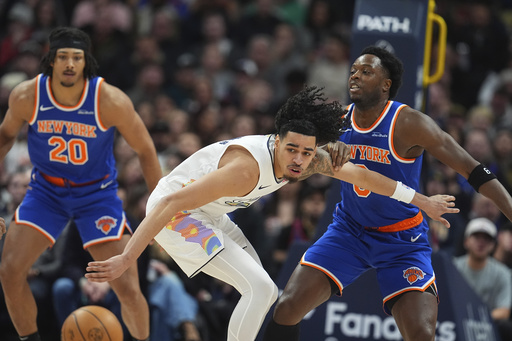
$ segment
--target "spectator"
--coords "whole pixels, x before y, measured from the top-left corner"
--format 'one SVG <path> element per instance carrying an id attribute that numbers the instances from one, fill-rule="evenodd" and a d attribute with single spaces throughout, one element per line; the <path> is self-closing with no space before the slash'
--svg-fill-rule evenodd
<path id="1" fill-rule="evenodd" d="M 505 25 L 489 4 L 483 1 L 476 1 L 469 3 L 457 3 L 459 12 L 467 9 L 465 19 L 461 21 L 461 26 L 449 25 L 448 32 L 448 40 L 454 47 L 457 53 L 458 62 L 455 68 L 451 70 L 452 79 L 451 88 L 453 101 L 461 104 L 468 108 L 472 107 L 478 99 L 478 93 L 485 79 L 494 72 L 498 73 L 506 67 L 509 59 L 508 45 L 502 42 L 508 41 L 508 35 Z"/>
<path id="2" fill-rule="evenodd" d="M 347 93 L 350 65 L 348 44 L 341 35 L 331 33 L 325 40 L 322 45 L 322 54 L 311 64 L 308 76 L 308 84 L 324 87 L 325 94 L 331 100 L 336 100 L 345 105 L 349 104 L 348 91 Z"/>
<path id="3" fill-rule="evenodd" d="M 10 69 L 15 72 L 21 72 L 25 74 L 28 78 L 32 78 L 36 76 L 40 71 L 40 66 L 39 64 L 42 57 L 42 49 L 41 45 L 36 42 L 31 40 L 25 42 L 20 46 L 19 53 L 15 60 L 11 64 Z"/>
<path id="4" fill-rule="evenodd" d="M 304 44 L 307 46 L 309 53 L 309 58 L 314 59 L 319 51 L 322 44 L 330 33 L 333 31 L 338 23 L 337 13 L 333 8 L 330 0 L 313 0 L 309 2 L 305 23 L 306 34 L 301 38 L 305 40 Z"/>
<path id="5" fill-rule="evenodd" d="M 471 210 L 469 213 L 468 218 L 471 219 L 483 217 L 488 219 L 495 224 L 499 226 L 502 220 L 506 220 L 497 206 L 493 201 L 483 195 L 479 193 L 475 193 L 473 197 L 472 205 Z"/>
<path id="6" fill-rule="evenodd" d="M 32 10 L 26 3 L 19 1 L 10 10 L 8 16 L 7 34 L 0 39 L 0 69 L 7 67 L 18 55 L 20 51 L 20 48 L 25 41 L 29 40 L 32 33 L 32 27 L 34 19 L 34 15 Z"/>
<path id="7" fill-rule="evenodd" d="M 166 89 L 166 91 L 172 99 L 176 105 L 178 107 L 185 110 L 190 107 L 192 101 L 196 79 L 197 57 L 190 53 L 184 53 L 176 59 L 177 66 L 172 76 L 172 81 Z"/>
<path id="8" fill-rule="evenodd" d="M 258 68 L 255 62 L 250 59 L 243 58 L 235 61 L 233 65 L 233 69 L 234 71 L 232 83 L 230 85 L 227 96 L 222 100 L 226 106 L 235 106 L 238 108 L 240 107 L 243 95 L 246 90 L 255 82 L 258 72 Z M 227 121 L 230 123 L 233 117 L 232 116 L 230 120 Z"/>
<path id="9" fill-rule="evenodd" d="M 298 196 L 298 200 L 296 214 L 295 218 L 291 224 L 281 229 L 277 237 L 273 250 L 273 258 L 278 272 L 285 260 L 286 260 L 289 247 L 295 242 L 300 241 L 306 242 L 314 240 L 317 224 L 324 211 L 326 204 L 325 190 L 322 188 L 317 188 L 308 186 L 304 186 Z"/>
<path id="10" fill-rule="evenodd" d="M 272 36 L 274 33 L 278 25 L 284 22 L 280 15 L 278 10 L 273 1 L 269 0 L 255 0 L 252 5 L 247 6 L 239 21 L 235 31 L 236 33 L 236 41 L 244 48 L 246 43 L 252 40 L 254 36 L 261 35 Z"/>
<path id="11" fill-rule="evenodd" d="M 164 73 L 164 75 L 171 75 L 171 67 L 165 64 L 170 64 L 165 55 L 159 46 L 157 40 L 152 36 L 146 35 L 144 36 L 138 36 L 134 41 L 133 51 L 130 56 L 129 60 L 131 72 L 126 72 L 126 76 L 123 85 L 123 90 L 126 90 L 135 86 L 136 80 L 136 76 L 145 65 L 150 64 L 155 64 L 162 65 Z"/>
<path id="12" fill-rule="evenodd" d="M 497 323 L 502 340 L 510 340 L 512 336 L 510 333 L 510 320 L 509 322 L 512 300 L 512 279 L 510 270 L 503 264 L 491 257 L 496 242 L 497 230 L 493 222 L 485 218 L 477 218 L 471 220 L 466 227 L 464 245 L 467 251 L 466 255 L 455 258 L 454 263 L 469 285 L 487 306 L 493 319 Z"/>
<path id="13" fill-rule="evenodd" d="M 293 26 L 284 23 L 277 26 L 273 36 L 272 45 L 272 62 L 269 74 L 267 78 L 274 90 L 273 101 L 280 104 L 288 98 L 286 78 L 289 72 L 293 70 L 306 70 L 307 63 L 303 53 L 299 48 L 298 42 L 297 31 Z"/>
<path id="14" fill-rule="evenodd" d="M 137 74 L 137 80 L 135 84 L 127 93 L 134 103 L 136 105 L 143 101 L 155 101 L 158 96 L 164 93 L 164 87 L 166 80 L 164 70 L 161 64 L 154 62 L 143 64 Z"/>
<path id="15" fill-rule="evenodd" d="M 227 58 L 222 52 L 219 45 L 214 43 L 207 43 L 202 47 L 200 62 L 200 66 L 197 73 L 200 77 L 206 77 L 210 79 L 213 87 L 213 94 L 216 100 L 219 101 L 226 97 L 227 97 L 230 85 L 232 84 L 234 75 L 231 69 L 227 68 Z"/>
<path id="16" fill-rule="evenodd" d="M 256 76 L 263 79 L 268 81 L 270 76 L 271 76 L 270 71 L 273 62 L 272 57 L 272 36 L 268 35 L 259 34 L 253 36 L 249 41 L 247 45 L 246 53 L 246 57 L 251 60 L 256 64 L 256 68 L 257 72 Z"/>
<path id="17" fill-rule="evenodd" d="M 512 223 L 508 222 L 501 225 L 498 232 L 496 247 L 494 251 L 493 256 L 496 260 L 506 265 L 510 269 L 512 269 Z"/>
<path id="18" fill-rule="evenodd" d="M 34 20 L 33 31 L 31 39 L 44 44 L 46 38 L 52 30 L 58 26 L 64 26 L 65 24 L 64 14 L 63 7 L 59 1 L 51 0 L 38 0 L 34 7 L 34 13 L 35 17 Z"/>
<path id="19" fill-rule="evenodd" d="M 201 341 L 200 333 L 197 327 L 198 323 L 198 301 L 186 291 L 183 283 L 177 273 L 171 270 L 167 264 L 172 263 L 172 259 L 155 244 L 150 247 L 151 259 L 149 265 L 148 277 L 151 283 L 149 287 L 149 302 L 151 313 L 151 341 Z"/>
<path id="20" fill-rule="evenodd" d="M 236 56 L 240 55 L 239 46 L 234 43 L 232 39 L 228 35 L 228 27 L 225 16 L 218 12 L 212 12 L 204 15 L 201 24 L 201 33 L 202 37 L 201 41 L 192 48 L 197 55 L 204 45 L 212 45 L 217 46 L 218 50 L 223 56 L 227 63 L 231 62 Z"/>
<path id="21" fill-rule="evenodd" d="M 18 206 L 22 201 L 24 197 L 29 186 L 30 181 L 31 177 L 31 168 L 21 168 L 12 173 L 9 173 L 6 187 L 6 191 L 2 194 L 2 198 L 0 214 L 1 217 L 4 217 L 6 224 L 9 225 L 13 217 L 15 211 Z"/>

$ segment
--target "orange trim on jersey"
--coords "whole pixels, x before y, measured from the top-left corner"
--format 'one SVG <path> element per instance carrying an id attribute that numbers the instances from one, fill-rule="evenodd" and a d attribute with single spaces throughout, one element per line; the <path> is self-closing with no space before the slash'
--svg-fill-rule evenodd
<path id="1" fill-rule="evenodd" d="M 338 280 L 333 276 L 322 268 L 310 263 L 304 262 L 303 257 L 305 256 L 303 256 L 300 261 L 300 264 L 306 266 L 308 266 L 320 271 L 330 278 L 338 287 L 340 293 L 339 296 L 341 297 L 343 289 Z"/>
<path id="2" fill-rule="evenodd" d="M 359 127 L 355 121 L 355 119 L 352 119 L 354 126 L 359 130 L 364 131 L 368 131 L 374 128 L 380 121 L 382 117 L 387 111 L 391 103 L 391 101 L 388 101 L 385 107 L 379 116 L 371 126 L 367 128 L 363 128 Z M 353 114 L 352 117 L 354 117 Z"/>
<path id="3" fill-rule="evenodd" d="M 372 230 L 382 232 L 397 232 L 409 229 L 418 225 L 423 221 L 423 217 L 421 211 L 419 211 L 417 215 L 413 217 L 406 219 L 390 225 L 373 228 L 374 227 L 365 227 L 365 229 L 370 230 Z"/>
<path id="4" fill-rule="evenodd" d="M 51 235 L 50 235 L 45 231 L 36 225 L 26 221 L 20 221 L 18 217 L 18 208 L 15 212 L 14 216 L 14 220 L 16 224 L 21 225 L 27 226 L 32 228 L 39 232 L 46 238 L 50 241 L 52 247 L 55 243 L 55 241 Z"/>
<path id="5" fill-rule="evenodd" d="M 415 160 L 415 158 L 410 159 L 404 158 L 399 155 L 395 149 L 393 141 L 394 139 L 395 126 L 396 124 L 397 118 L 402 109 L 406 107 L 406 105 L 401 105 L 398 109 L 392 121 L 392 123 L 390 133 L 390 146 L 392 150 L 395 157 L 402 161 L 405 161 L 410 162 Z"/>
<path id="6" fill-rule="evenodd" d="M 122 237 L 124 234 L 124 230 L 127 229 L 130 233 L 131 236 L 133 233 L 129 227 L 125 218 L 125 224 L 124 222 L 123 227 L 120 234 L 118 236 L 114 237 L 105 238 L 97 240 L 94 242 L 83 245 L 83 249 L 85 250 L 90 247 L 96 245 L 97 245 L 108 242 L 115 241 L 119 241 Z"/>
<path id="7" fill-rule="evenodd" d="M 97 90 L 95 96 L 96 96 L 95 101 L 96 105 L 95 110 L 97 117 L 97 121 L 102 130 L 108 130 L 107 126 L 106 128 L 105 126 L 101 120 L 100 112 L 99 107 L 100 109 L 100 97 L 101 87 L 103 83 L 104 79 L 102 78 L 98 80 L 97 86 Z"/>
<path id="8" fill-rule="evenodd" d="M 400 291 L 390 296 L 383 300 L 383 308 L 386 313 L 385 304 L 390 300 L 404 293 L 412 291 L 417 291 L 424 292 L 433 284 L 436 292 L 436 297 L 439 304 L 439 297 L 437 287 L 435 283 L 435 275 L 423 288 L 415 287 L 407 288 Z"/>
<path id="9" fill-rule="evenodd" d="M 36 78 L 35 95 L 34 102 L 34 106 L 32 115 L 29 121 L 27 122 L 32 122 L 36 116 L 39 101 L 40 85 L 40 80 L 42 76 L 40 73 Z"/>
<path id="10" fill-rule="evenodd" d="M 84 98 L 86 95 L 86 91 L 88 88 L 88 79 L 85 79 L 83 90 L 80 98 L 77 104 L 73 106 L 66 106 L 61 104 L 55 99 L 51 86 L 51 77 L 48 77 L 47 82 L 49 82 L 48 90 L 50 96 L 54 103 L 58 104 L 61 107 L 69 110 L 70 109 L 76 109 L 80 107 L 83 103 Z"/>

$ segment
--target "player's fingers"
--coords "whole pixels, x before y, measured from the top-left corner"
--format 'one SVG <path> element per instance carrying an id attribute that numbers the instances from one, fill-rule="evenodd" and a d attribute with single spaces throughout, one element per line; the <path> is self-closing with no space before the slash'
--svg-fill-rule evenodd
<path id="1" fill-rule="evenodd" d="M 86 267 L 86 271 L 88 272 L 95 273 L 100 273 L 105 272 L 109 270 L 107 267 L 100 265 L 89 265 Z"/>
<path id="2" fill-rule="evenodd" d="M 454 196 L 450 195 L 444 195 L 443 197 L 445 201 L 449 202 L 453 202 L 457 199 Z"/>
<path id="3" fill-rule="evenodd" d="M 85 276 L 89 281 L 96 282 L 105 282 L 110 281 L 112 276 L 105 272 L 88 272 L 90 273 L 86 273 Z"/>
<path id="4" fill-rule="evenodd" d="M 439 221 L 444 224 L 447 228 L 450 228 L 450 223 L 445 219 L 441 217 L 440 217 Z"/>

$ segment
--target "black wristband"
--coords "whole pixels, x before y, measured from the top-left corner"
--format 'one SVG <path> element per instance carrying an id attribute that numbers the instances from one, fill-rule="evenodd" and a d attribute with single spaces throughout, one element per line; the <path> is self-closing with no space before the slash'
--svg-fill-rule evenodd
<path id="1" fill-rule="evenodd" d="M 482 185 L 487 182 L 496 178 L 496 176 L 487 168 L 481 164 L 479 164 L 479 165 L 475 167 L 468 177 L 468 181 L 471 186 L 478 192 L 481 185 Z"/>

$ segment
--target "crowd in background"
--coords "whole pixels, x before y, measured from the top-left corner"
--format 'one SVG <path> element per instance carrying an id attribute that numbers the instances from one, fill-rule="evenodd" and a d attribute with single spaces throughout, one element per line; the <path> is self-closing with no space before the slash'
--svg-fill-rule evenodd
<path id="1" fill-rule="evenodd" d="M 39 62 L 46 50 L 48 33 L 57 26 L 73 26 L 83 29 L 92 38 L 93 54 L 99 64 L 99 75 L 128 94 L 153 138 L 164 174 L 200 148 L 213 142 L 245 135 L 274 133 L 274 115 L 281 104 L 305 84 L 321 86 L 329 100 L 349 104 L 347 87 L 350 65 L 350 34 L 355 1 L 321 0 L 122 0 L 0 0 L 0 118 L 5 115 L 9 93 L 15 85 L 40 73 Z M 441 80 L 429 87 L 425 113 L 433 118 L 475 158 L 492 170 L 507 189 L 512 193 L 512 1 L 458 1 L 438 0 L 436 10 L 448 24 L 448 41 L 445 72 Z M 285 258 L 288 247 L 295 240 L 312 241 L 326 203 L 326 195 L 332 180 L 315 175 L 306 181 L 288 185 L 247 209 L 234 211 L 233 217 L 256 248 L 266 269 L 275 279 Z M 421 190 L 428 195 L 448 193 L 456 196 L 461 213 L 447 217 L 452 226 L 449 230 L 436 222 L 431 222 L 431 243 L 435 251 L 441 250 L 455 257 L 466 253 L 463 244 L 466 225 L 472 218 L 485 217 L 494 223 L 499 231 L 507 221 L 492 202 L 474 191 L 464 178 L 426 155 Z M 150 247 L 141 272 L 141 280 L 148 289 L 157 277 L 171 273 L 178 276 L 197 307 L 197 325 L 204 340 L 220 340 L 238 296 L 233 288 L 200 275 L 192 279 L 186 279 L 174 263 L 156 247 Z M 144 218 L 148 193 L 136 155 L 122 138 L 117 138 L 115 146 L 120 194 L 133 227 Z M 9 222 L 28 185 L 31 167 L 26 147 L 26 136 L 22 133 L 0 168 L 0 215 Z M 48 286 L 40 295 L 40 318 L 45 319 L 48 330 L 59 330 L 61 321 L 56 317 L 51 297 L 51 286 L 62 274 L 63 263 L 57 247 L 53 255 L 40 260 L 34 268 L 33 279 Z M 12 330 L 4 303 L 0 298 L 0 331 Z M 507 267 L 512 267 L 512 238 L 499 238 L 498 245 L 508 253 Z M 76 249 L 83 251 L 77 241 Z"/>

